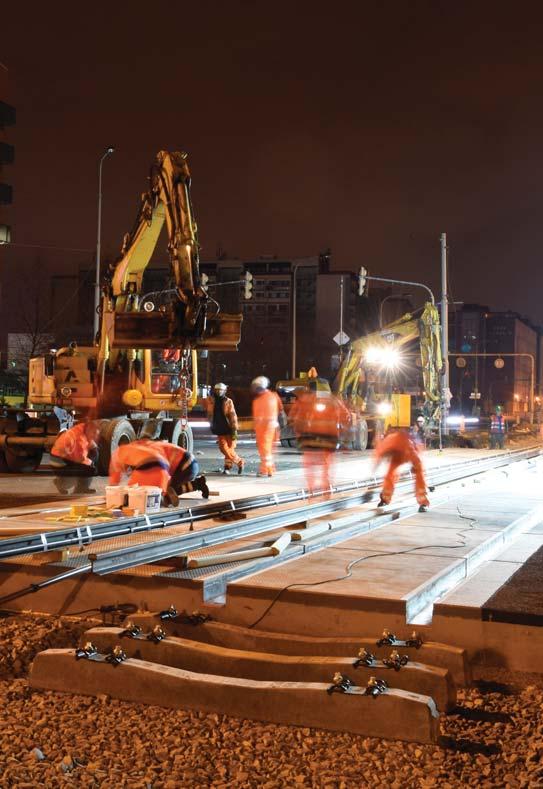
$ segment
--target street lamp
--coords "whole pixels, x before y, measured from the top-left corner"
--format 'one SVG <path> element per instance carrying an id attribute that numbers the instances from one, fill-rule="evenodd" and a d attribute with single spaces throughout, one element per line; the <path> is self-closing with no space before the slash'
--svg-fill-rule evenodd
<path id="1" fill-rule="evenodd" d="M 99 165 L 98 192 L 98 208 L 97 231 L 96 262 L 95 288 L 94 291 L 94 311 L 93 334 L 94 341 L 99 331 L 99 318 L 98 311 L 100 304 L 100 276 L 101 220 L 102 186 L 102 166 L 105 159 L 115 151 L 114 147 L 109 146 L 104 152 L 100 160 Z"/>
<path id="2" fill-rule="evenodd" d="M 412 298 L 412 294 L 408 293 L 402 294 L 391 294 L 383 298 L 380 303 L 379 312 L 379 328 L 382 329 L 383 327 L 383 306 L 386 301 L 390 299 L 405 299 Z"/>

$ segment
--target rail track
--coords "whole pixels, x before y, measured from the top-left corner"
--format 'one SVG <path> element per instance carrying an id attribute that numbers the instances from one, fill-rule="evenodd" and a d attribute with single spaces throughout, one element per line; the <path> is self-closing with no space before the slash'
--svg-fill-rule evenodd
<path id="1" fill-rule="evenodd" d="M 184 708 L 276 723 L 310 726 L 390 739 L 429 743 L 439 743 L 441 717 L 457 710 L 457 689 L 471 683 L 471 666 L 465 648 L 432 641 L 404 626 L 399 636 L 386 630 L 380 635 L 372 634 L 370 624 L 355 636 L 327 638 L 258 630 L 258 621 L 247 627 L 214 621 L 207 615 L 179 613 L 173 607 L 162 611 L 138 612 L 120 626 L 94 627 L 86 632 L 77 649 L 47 650 L 36 655 L 31 676 L 32 687 L 88 695 L 106 694 L 117 699 L 174 708 Z M 0 558 L 76 544 L 84 554 L 61 563 L 74 566 L 34 587 L 36 589 L 83 572 L 103 575 L 176 556 L 178 577 L 201 577 L 204 600 L 217 598 L 231 581 L 338 542 L 416 511 L 415 500 L 404 496 L 401 506 L 377 511 L 364 502 L 364 490 L 378 487 L 378 478 L 339 485 L 328 500 L 299 491 L 211 505 L 110 524 L 93 524 L 83 538 L 75 527 L 49 534 L 38 543 L 35 535 L 0 542 Z M 541 454 L 538 446 L 515 452 L 437 469 L 428 475 L 436 503 L 457 495 L 469 480 L 510 464 L 527 462 Z M 244 559 L 244 539 L 262 535 L 263 545 L 288 532 L 289 538 L 279 553 Z M 216 551 L 202 567 L 192 567 L 193 561 L 212 548 Z M 158 538 L 144 544 L 137 539 L 142 532 L 155 532 Z M 111 550 L 111 542 L 121 536 L 132 544 Z M 177 533 L 163 537 L 159 530 L 181 527 Z M 411 486 L 408 477 L 402 478 L 402 487 Z M 229 518 L 217 526 L 213 518 Z M 224 551 L 234 560 L 227 562 Z"/>

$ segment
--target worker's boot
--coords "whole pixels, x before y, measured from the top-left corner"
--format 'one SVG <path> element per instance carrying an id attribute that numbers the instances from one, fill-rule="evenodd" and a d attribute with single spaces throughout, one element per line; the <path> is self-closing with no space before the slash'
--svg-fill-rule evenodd
<path id="1" fill-rule="evenodd" d="M 241 475 L 243 472 L 244 465 L 244 461 L 241 460 L 238 464 L 238 475 Z"/>
<path id="2" fill-rule="evenodd" d="M 172 486 L 169 486 L 165 495 L 164 494 L 165 503 L 170 506 L 177 507 L 179 503 L 179 498 L 178 494 Z"/>
<path id="3" fill-rule="evenodd" d="M 229 475 L 231 469 L 226 467 L 225 466 L 222 472 L 223 475 Z"/>
<path id="4" fill-rule="evenodd" d="M 428 508 L 426 505 L 422 504 L 419 507 L 418 511 L 419 513 L 423 513 L 427 512 Z"/>
<path id="5" fill-rule="evenodd" d="M 79 494 L 92 494 L 96 493 L 96 489 L 91 487 L 91 477 L 80 477 L 77 481 L 74 491 L 74 493 Z"/>
<path id="6" fill-rule="evenodd" d="M 53 481 L 56 488 L 58 492 L 62 495 L 68 495 L 70 491 L 69 487 L 66 484 L 64 479 L 60 478 L 55 478 Z"/>
<path id="7" fill-rule="evenodd" d="M 193 489 L 201 492 L 204 499 L 208 499 L 210 494 L 209 489 L 207 485 L 205 476 L 201 475 L 193 480 L 191 484 Z"/>
<path id="8" fill-rule="evenodd" d="M 386 506 L 387 504 L 387 503 L 383 498 L 382 496 L 381 496 L 377 506 L 380 507 Z"/>

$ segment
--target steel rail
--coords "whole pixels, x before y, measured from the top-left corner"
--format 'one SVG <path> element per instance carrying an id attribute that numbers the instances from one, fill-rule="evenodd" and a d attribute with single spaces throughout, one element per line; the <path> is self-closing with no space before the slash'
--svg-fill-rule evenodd
<path id="1" fill-rule="evenodd" d="M 284 509 L 252 518 L 242 522 L 238 521 L 226 526 L 222 525 L 195 532 L 190 532 L 147 543 L 142 543 L 93 555 L 91 561 L 93 574 L 105 575 L 152 561 L 157 561 L 181 554 L 239 539 L 265 533 L 271 530 L 292 526 L 301 522 L 342 510 L 348 510 L 364 503 L 365 492 L 329 501 L 308 504 L 303 508 Z M 440 467 L 429 479 L 432 487 L 450 484 L 469 476 L 473 476 L 475 472 L 467 473 L 466 464 L 462 464 L 462 474 L 456 463 L 452 468 L 452 473 L 444 473 Z M 484 459 L 484 467 L 477 465 L 475 473 L 482 473 L 505 465 L 505 461 L 498 464 L 490 459 Z M 398 487 L 403 490 L 411 485 L 411 476 L 408 471 L 403 477 Z M 371 485 L 364 485 L 367 491 L 379 487 L 375 480 Z M 523 457 L 514 462 L 527 459 Z"/>
<path id="2" fill-rule="evenodd" d="M 0 603 L 5 603 L 59 582 L 88 573 L 103 575 L 176 555 L 188 551 L 262 533 L 274 529 L 294 524 L 312 517 L 355 507 L 364 501 L 364 494 L 358 493 L 344 498 L 320 502 L 307 503 L 303 511 L 298 508 L 271 513 L 248 520 L 202 530 L 198 532 L 192 531 L 193 516 L 190 522 L 191 530 L 180 535 L 144 544 L 137 544 L 120 549 L 89 556 L 89 561 L 43 581 L 26 587 L 1 598 Z M 471 461 L 440 467 L 429 478 L 434 486 L 450 484 L 461 479 L 541 455 L 541 448 L 537 446 Z M 216 596 L 224 591 L 228 582 L 241 574 L 247 574 L 247 562 L 245 567 L 225 573 L 222 578 L 212 578 L 207 581 L 206 600 Z M 333 487 L 336 492 L 343 492 L 368 485 L 357 481 Z M 377 517 L 384 523 L 398 517 L 398 512 L 385 511 Z M 407 473 L 398 487 L 403 489 L 408 485 L 411 474 Z M 233 502 L 229 502 L 228 512 L 241 511 Z M 289 553 L 291 558 L 300 551 L 293 546 Z M 343 531 L 338 540 L 348 536 L 349 529 Z M 378 484 L 375 477 L 369 489 L 376 488 Z M 271 498 L 278 504 L 279 494 L 272 494 Z M 209 511 L 209 505 L 198 509 Z M 317 497 L 328 490 L 314 493 Z M 237 504 L 252 501 L 246 498 Z M 269 497 L 257 497 L 258 502 Z M 412 509 L 413 505 L 409 504 L 404 509 Z M 448 468 L 453 475 L 445 475 Z M 137 532 L 133 529 L 123 534 Z M 264 565 L 258 564 L 259 569 L 264 569 Z M 333 534 L 329 539 L 337 541 Z M 308 493 L 302 492 L 306 498 Z"/>
<path id="3" fill-rule="evenodd" d="M 317 491 L 312 494 L 303 489 L 288 491 L 211 504 L 206 504 L 154 515 L 144 515 L 119 519 L 113 522 L 90 524 L 65 529 L 20 536 L 0 540 L 0 560 L 76 546 L 81 548 L 98 541 L 116 538 L 169 527 L 187 525 L 192 528 L 195 522 L 234 513 L 245 513 L 266 507 L 302 502 L 306 511 L 312 516 L 332 511 L 339 502 L 313 502 L 309 500 L 322 495 L 323 491 Z M 444 475 L 451 481 L 459 478 L 502 466 L 540 455 L 541 449 L 538 445 L 497 455 L 440 466 L 427 472 L 429 482 L 437 484 Z M 337 494 L 355 492 L 363 488 L 375 489 L 383 478 L 373 476 L 364 479 L 341 483 L 324 492 Z M 206 530 L 207 535 L 214 529 L 227 532 L 234 526 L 238 535 L 242 536 L 252 519 L 243 524 L 239 522 Z M 409 479 L 411 474 L 407 471 L 400 479 Z M 339 501 L 348 502 L 350 497 L 345 497 Z"/>

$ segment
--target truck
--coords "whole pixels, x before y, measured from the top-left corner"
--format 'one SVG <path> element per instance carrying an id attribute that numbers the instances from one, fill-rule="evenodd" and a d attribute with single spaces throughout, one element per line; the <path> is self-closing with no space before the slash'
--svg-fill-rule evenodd
<path id="1" fill-rule="evenodd" d="M 412 362 L 412 357 L 403 359 L 402 354 L 410 343 L 418 343 L 423 388 L 421 410 L 428 424 L 436 424 L 440 419 L 442 361 L 439 314 L 434 304 L 428 301 L 422 310 L 420 318 L 408 313 L 378 331 L 366 335 L 352 342 L 331 385 L 327 381 L 316 376 L 278 382 L 277 388 L 288 403 L 298 387 L 330 391 L 340 398 L 350 412 L 350 427 L 342 439 L 343 446 L 357 450 L 364 450 L 369 446 L 373 446 L 388 425 L 405 426 L 410 425 L 410 395 L 395 391 L 398 369 Z M 293 446 L 296 440 L 292 426 L 288 424 L 281 430 L 281 443 L 286 446 Z"/>
<path id="2" fill-rule="evenodd" d="M 155 438 L 165 439 L 191 450 L 193 441 L 187 414 L 197 395 L 197 351 L 202 350 L 236 351 L 240 338 L 242 315 L 221 313 L 219 304 L 207 293 L 205 276 L 200 274 L 198 237 L 191 197 L 191 179 L 186 152 L 160 151 L 151 167 L 148 190 L 143 193 L 133 230 L 125 235 L 119 257 L 108 269 L 102 281 L 98 332 L 91 346 L 79 346 L 74 343 L 29 361 L 28 409 L 6 409 L 0 419 L 0 470 L 17 472 L 35 470 L 60 431 L 85 418 L 100 420 L 99 473 L 107 474 L 111 455 L 118 446 L 136 439 L 144 428 L 151 429 Z M 165 224 L 167 233 L 168 267 L 161 290 L 145 293 L 144 274 Z"/>

